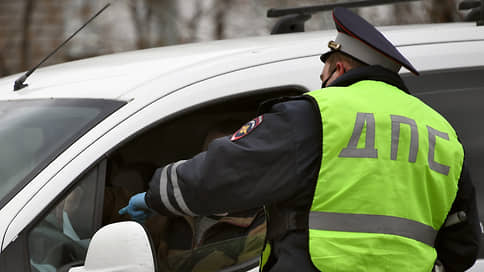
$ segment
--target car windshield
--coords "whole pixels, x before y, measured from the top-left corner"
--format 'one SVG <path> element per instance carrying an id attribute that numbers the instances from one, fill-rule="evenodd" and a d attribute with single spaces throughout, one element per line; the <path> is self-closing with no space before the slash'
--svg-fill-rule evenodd
<path id="1" fill-rule="evenodd" d="M 77 139 L 85 133 L 97 123 L 123 105 L 124 102 L 108 100 L 92 99 L 41 99 L 37 100 L 11 101 L 0 101 L 0 208 L 42 169 Z"/>

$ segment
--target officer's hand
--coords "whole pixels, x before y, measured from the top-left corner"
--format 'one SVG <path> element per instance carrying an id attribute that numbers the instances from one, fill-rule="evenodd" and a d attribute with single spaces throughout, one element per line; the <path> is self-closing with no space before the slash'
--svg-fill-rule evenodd
<path id="1" fill-rule="evenodd" d="M 147 219 L 151 216 L 153 212 L 147 205 L 145 201 L 145 196 L 146 192 L 142 192 L 144 193 L 139 193 L 131 197 L 127 206 L 119 210 L 119 215 L 127 214 L 134 220 L 140 223 L 144 223 L 146 219 Z"/>

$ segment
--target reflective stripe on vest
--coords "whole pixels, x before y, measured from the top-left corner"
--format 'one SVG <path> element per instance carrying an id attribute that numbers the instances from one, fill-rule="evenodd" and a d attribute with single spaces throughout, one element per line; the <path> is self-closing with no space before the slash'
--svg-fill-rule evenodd
<path id="1" fill-rule="evenodd" d="M 309 228 L 318 230 L 337 231 L 353 232 L 372 233 L 389 234 L 401 236 L 419 241 L 433 247 L 437 231 L 431 227 L 416 221 L 398 217 L 378 215 L 358 214 L 333 213 L 325 212 L 318 212 L 312 211 L 309 216 Z"/>

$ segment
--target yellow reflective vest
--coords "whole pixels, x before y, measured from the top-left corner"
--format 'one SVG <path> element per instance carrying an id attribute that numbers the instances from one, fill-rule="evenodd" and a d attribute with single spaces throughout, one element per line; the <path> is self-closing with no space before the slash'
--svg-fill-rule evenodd
<path id="1" fill-rule="evenodd" d="M 320 108 L 322 127 L 322 160 L 309 217 L 309 254 L 314 265 L 321 271 L 397 271 L 428 272 L 432 270 L 436 257 L 434 243 L 437 232 L 443 224 L 455 198 L 463 161 L 463 149 L 452 126 L 438 113 L 418 99 L 391 85 L 378 81 L 364 80 L 347 87 L 330 87 L 308 93 Z M 261 268 L 270 253 L 270 245 L 267 244 L 261 259 Z"/>
<path id="2" fill-rule="evenodd" d="M 452 126 L 438 113 L 416 98 L 391 85 L 377 81 L 364 80 L 347 87 L 331 87 L 309 93 L 316 101 L 320 109 L 323 134 L 322 161 L 309 218 L 309 250 L 312 261 L 316 267 L 322 271 L 431 271 L 436 257 L 436 252 L 433 245 L 437 232 L 443 224 L 455 198 L 463 161 L 463 149 Z"/>

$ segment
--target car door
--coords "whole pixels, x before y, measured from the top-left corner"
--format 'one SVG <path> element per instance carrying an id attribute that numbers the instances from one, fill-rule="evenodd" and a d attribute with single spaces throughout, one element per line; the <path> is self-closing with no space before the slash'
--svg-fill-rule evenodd
<path id="1" fill-rule="evenodd" d="M 145 190 L 150 179 L 156 168 L 171 162 L 189 158 L 204 150 L 212 139 L 232 134 L 246 122 L 257 116 L 258 104 L 268 99 L 282 96 L 301 95 L 313 85 L 319 84 L 317 76 L 313 77 L 307 64 L 308 60 L 294 60 L 284 63 L 272 64 L 227 74 L 198 83 L 173 94 L 168 103 L 190 103 L 183 111 L 174 113 L 148 126 L 109 154 L 108 170 L 109 176 L 107 182 L 114 188 L 121 187 L 132 194 Z M 265 222 L 263 210 L 259 209 L 244 211 L 223 217 L 174 217 L 155 216 L 146 222 L 146 226 L 153 240 L 159 266 L 162 271 L 246 271 L 257 266 L 265 235 Z M 113 212 L 112 221 L 124 220 Z M 125 199 L 120 203 L 127 203 L 128 198 L 121 194 L 116 197 Z M 283 67 L 293 67 L 297 72 L 287 69 Z M 197 225 L 206 225 L 203 231 Z M 117 206 L 112 210 L 116 211 L 123 206 Z M 123 178 L 130 175 L 129 181 Z M 302 71 L 307 72 L 303 77 Z M 280 79 L 283 74 L 285 79 Z"/>
<path id="2" fill-rule="evenodd" d="M 38 272 L 65 271 L 71 266 L 82 263 L 85 258 L 90 238 L 101 225 L 102 204 L 106 166 L 106 160 L 102 160 L 91 167 L 60 194 L 47 206 L 45 210 L 36 217 L 23 232 L 19 234 L 16 240 L 7 247 L 0 257 L 0 268 L 4 271 L 34 271 Z"/>
<path id="3" fill-rule="evenodd" d="M 152 170 L 174 159 L 181 157 L 187 158 L 201 151 L 211 126 L 229 120 L 231 131 L 256 114 L 258 103 L 272 97 L 301 94 L 311 88 L 317 88 L 320 62 L 316 58 L 300 59 L 248 68 L 202 81 L 164 97 L 135 112 L 114 127 L 102 133 L 64 164 L 21 209 L 10 223 L 4 237 L 11 242 L 1 255 L 0 263 L 6 271 L 58 271 L 83 262 L 87 243 L 98 228 L 105 224 L 126 218 L 108 218 L 108 210 L 115 214 L 119 205 L 125 205 L 128 201 L 118 201 L 140 190 L 144 190 Z M 239 254 L 237 263 L 230 263 L 223 267 L 227 271 L 239 271 L 248 269 L 257 265 L 257 259 L 263 240 L 263 228 L 253 229 L 254 239 L 248 239 L 246 233 L 218 240 L 197 251 L 202 260 L 207 254 L 214 257 L 206 265 L 210 268 L 214 261 L 227 260 L 220 252 L 221 248 L 245 247 L 247 255 Z M 247 225 L 258 227 L 263 225 L 263 214 L 256 212 Z M 228 224 L 221 226 L 222 231 L 213 230 L 215 235 L 223 234 Z M 252 224 L 256 216 L 261 219 L 257 225 Z M 215 271 L 222 267 L 213 267 L 211 271 Z M 120 187 L 125 193 L 117 193 Z M 78 141 L 86 140 L 82 136 Z M 122 109 L 129 109 L 129 104 Z M 113 189 L 113 181 L 117 187 Z"/>

